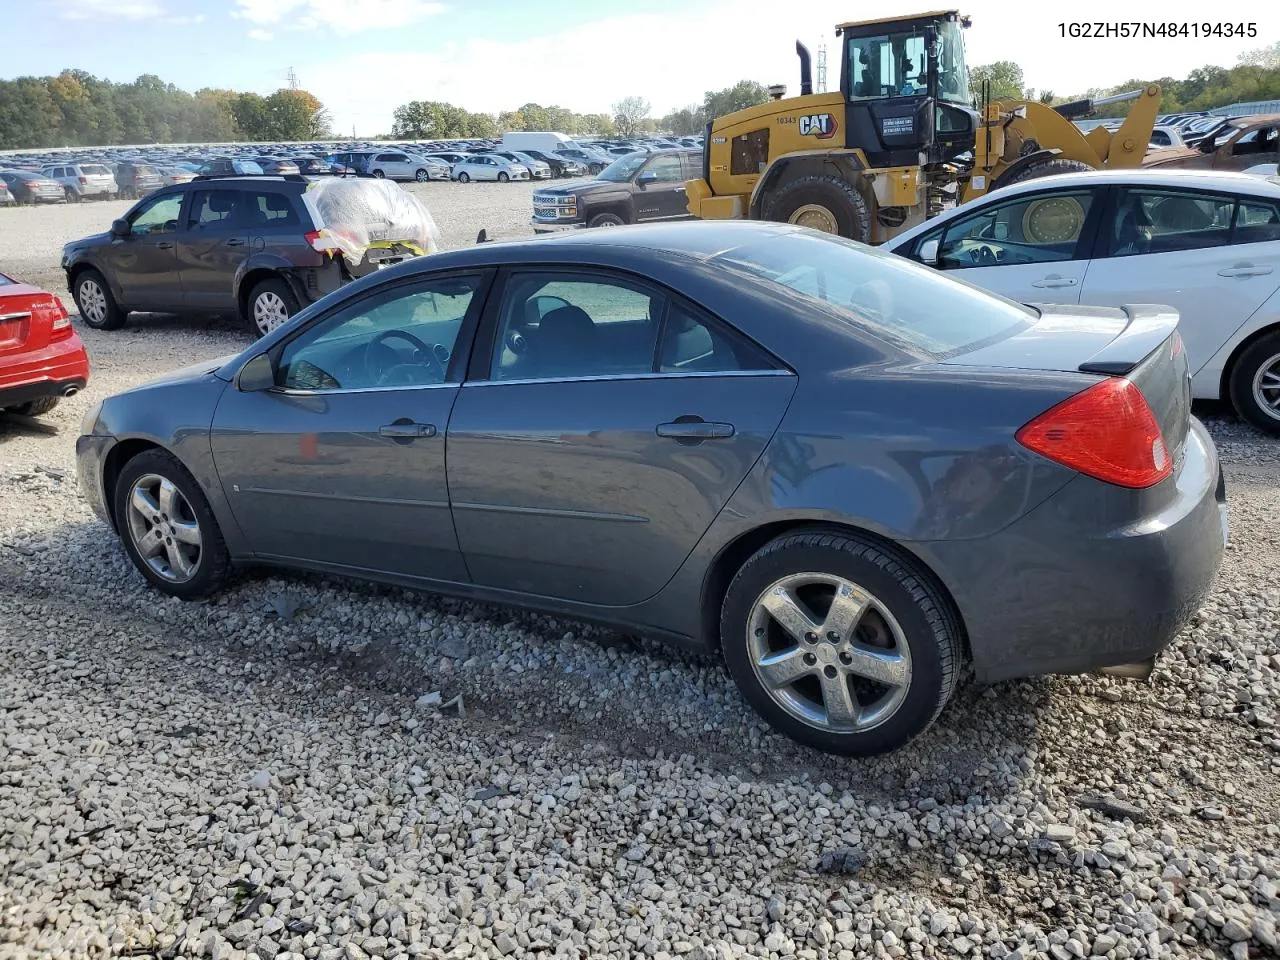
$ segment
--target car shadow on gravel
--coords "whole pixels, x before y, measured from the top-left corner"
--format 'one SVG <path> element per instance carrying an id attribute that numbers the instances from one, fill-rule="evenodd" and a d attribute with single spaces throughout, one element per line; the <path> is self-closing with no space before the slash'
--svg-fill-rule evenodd
<path id="1" fill-rule="evenodd" d="M 0 411 L 0 445 L 12 440 L 22 437 L 39 436 L 55 436 L 63 432 L 55 425 L 34 417 L 21 416 L 10 412 Z"/>

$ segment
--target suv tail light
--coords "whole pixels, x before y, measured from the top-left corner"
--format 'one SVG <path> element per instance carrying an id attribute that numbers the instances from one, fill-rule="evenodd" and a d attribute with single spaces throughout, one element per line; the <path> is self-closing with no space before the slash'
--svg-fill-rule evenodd
<path id="1" fill-rule="evenodd" d="M 1172 473 L 1172 463 L 1160 427 L 1139 388 L 1126 378 L 1108 378 L 1063 401 L 1023 426 L 1016 434 L 1017 441 L 1042 456 L 1102 481 L 1134 489 L 1151 487 Z"/>
<path id="2" fill-rule="evenodd" d="M 83 185 L 87 185 L 88 181 L 85 176 L 82 175 L 77 178 L 79 183 L 83 186 Z"/>

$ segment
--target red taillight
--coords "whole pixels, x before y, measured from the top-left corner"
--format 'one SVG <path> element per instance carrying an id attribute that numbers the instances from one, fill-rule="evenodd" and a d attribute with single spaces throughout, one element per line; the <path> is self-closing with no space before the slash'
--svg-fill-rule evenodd
<path id="1" fill-rule="evenodd" d="M 1109 378 L 1065 400 L 1023 426 L 1015 435 L 1019 443 L 1049 459 L 1105 482 L 1136 489 L 1149 487 L 1168 477 L 1172 471 L 1172 463 L 1160 427 L 1140 390 L 1127 378 Z"/>
<path id="2" fill-rule="evenodd" d="M 66 309 L 58 298 L 51 296 L 45 301 L 40 301 L 32 304 L 32 320 L 50 320 L 51 339 L 60 339 L 70 336 L 72 332 L 72 326 L 70 317 Z"/>
<path id="3" fill-rule="evenodd" d="M 87 185 L 88 181 L 86 177 L 80 175 L 77 179 L 81 185 Z"/>

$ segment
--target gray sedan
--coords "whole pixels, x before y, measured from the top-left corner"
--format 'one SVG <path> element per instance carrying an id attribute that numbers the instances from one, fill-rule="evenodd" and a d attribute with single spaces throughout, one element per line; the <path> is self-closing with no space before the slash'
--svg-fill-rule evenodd
<path id="1" fill-rule="evenodd" d="M 337 573 L 582 617 L 724 657 L 745 698 L 776 728 L 820 750 L 859 756 L 897 749 L 942 712 L 968 662 L 979 681 L 1102 668 L 1141 675 L 1192 615 L 1218 571 L 1226 536 L 1224 487 L 1213 442 L 1191 414 L 1175 314 L 1161 307 L 1031 309 L 997 298 L 891 255 L 799 227 L 755 222 L 696 222 L 490 244 L 414 260 L 359 280 L 311 306 L 238 356 L 193 367 L 109 398 L 88 412 L 76 447 L 82 492 L 151 585 L 172 597 L 201 598 L 221 588 L 234 564 L 253 563 Z"/>

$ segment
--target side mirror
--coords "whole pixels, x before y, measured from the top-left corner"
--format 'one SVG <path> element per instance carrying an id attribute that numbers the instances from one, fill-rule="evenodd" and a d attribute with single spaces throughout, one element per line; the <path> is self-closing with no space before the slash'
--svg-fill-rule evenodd
<path id="1" fill-rule="evenodd" d="M 117 238 L 122 238 L 131 234 L 131 226 L 127 220 L 121 219 L 117 219 L 112 222 L 110 229 L 110 235 Z"/>
<path id="2" fill-rule="evenodd" d="M 935 238 L 924 241 L 919 248 L 918 255 L 919 260 L 924 264 L 937 267 L 938 263 L 939 240 Z"/>
<path id="3" fill-rule="evenodd" d="M 275 370 L 274 365 L 269 354 L 263 353 L 254 357 L 242 366 L 237 379 L 237 388 L 242 392 L 258 392 L 270 389 L 275 386 Z"/>
<path id="4" fill-rule="evenodd" d="M 651 170 L 646 170 L 639 174 L 636 178 L 637 185 L 643 186 L 657 181 L 657 176 L 655 172 Z"/>

